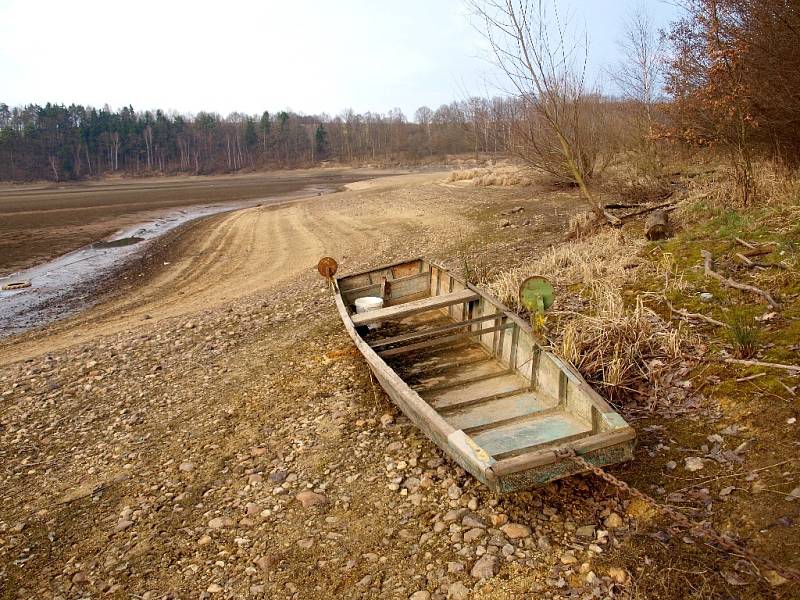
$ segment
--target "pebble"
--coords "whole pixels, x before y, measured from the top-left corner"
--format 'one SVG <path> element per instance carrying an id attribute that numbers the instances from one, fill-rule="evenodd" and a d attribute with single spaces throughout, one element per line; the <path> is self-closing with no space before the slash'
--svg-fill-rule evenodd
<path id="1" fill-rule="evenodd" d="M 500 527 L 504 525 L 508 522 L 508 515 L 501 513 L 499 514 L 495 514 L 491 515 L 490 520 L 492 526 L 496 528 Z"/>
<path id="2" fill-rule="evenodd" d="M 117 524 L 115 528 L 116 531 L 123 531 L 127 529 L 133 525 L 133 521 L 130 520 L 120 519 Z"/>
<path id="3" fill-rule="evenodd" d="M 454 510 L 450 510 L 444 515 L 442 519 L 445 523 L 455 521 L 461 519 L 464 514 L 466 513 L 466 509 L 458 509 Z"/>
<path id="4" fill-rule="evenodd" d="M 276 470 L 268 475 L 268 481 L 279 484 L 283 483 L 287 477 L 287 472 L 283 470 Z"/>
<path id="5" fill-rule="evenodd" d="M 385 428 L 389 426 L 395 422 L 395 419 L 393 415 L 389 413 L 385 413 L 387 414 L 383 414 L 380 418 L 380 421 L 383 427 Z"/>
<path id="6" fill-rule="evenodd" d="M 560 558 L 560 562 L 565 565 L 569 565 L 577 563 L 577 558 L 571 553 L 564 553 Z"/>
<path id="7" fill-rule="evenodd" d="M 465 571 L 465 565 L 460 562 L 448 562 L 447 565 L 448 573 L 457 573 Z"/>
<path id="8" fill-rule="evenodd" d="M 685 469 L 688 471 L 693 472 L 704 469 L 704 462 L 702 458 L 698 457 L 688 457 L 684 459 L 685 465 Z"/>
<path id="9" fill-rule="evenodd" d="M 319 506 L 327 504 L 327 499 L 324 495 L 316 493 L 310 490 L 306 490 L 296 495 L 296 499 L 300 502 L 303 508 L 309 508 L 315 506 Z"/>
<path id="10" fill-rule="evenodd" d="M 454 483 L 449 487 L 447 492 L 448 496 L 452 500 L 457 500 L 461 497 L 462 493 L 463 493 L 461 489 L 458 485 Z"/>
<path id="11" fill-rule="evenodd" d="M 611 513 L 604 521 L 605 526 L 609 529 L 615 529 L 619 528 L 623 526 L 624 522 L 621 516 L 616 513 Z"/>
<path id="12" fill-rule="evenodd" d="M 625 583 L 627 579 L 627 575 L 626 571 L 620 568 L 616 567 L 608 568 L 608 576 L 615 582 L 621 584 Z"/>
<path id="13" fill-rule="evenodd" d="M 233 526 L 234 522 L 231 518 L 227 517 L 217 517 L 212 519 L 208 523 L 208 527 L 212 529 L 220 529 Z"/>
<path id="14" fill-rule="evenodd" d="M 475 527 L 464 533 L 463 538 L 464 543 L 472 543 L 486 535 L 486 531 L 482 528 L 479 527 Z"/>
<path id="15" fill-rule="evenodd" d="M 498 557 L 487 553 L 485 554 L 475 562 L 471 571 L 471 576 L 477 579 L 486 579 L 494 577 L 499 572 L 500 562 Z"/>
<path id="16" fill-rule="evenodd" d="M 223 588 L 219 584 L 213 583 L 208 586 L 207 591 L 210 593 L 218 593 L 223 591 Z"/>
<path id="17" fill-rule="evenodd" d="M 183 472 L 189 472 L 193 471 L 195 467 L 194 463 L 187 461 L 183 462 L 179 465 L 179 470 Z"/>
<path id="18" fill-rule="evenodd" d="M 455 582 L 448 587 L 447 600 L 466 600 L 469 598 L 470 592 L 468 588 L 464 584 L 460 582 Z"/>
<path id="19" fill-rule="evenodd" d="M 427 591 L 422 590 L 413 593 L 409 598 L 412 600 L 430 600 L 431 594 Z"/>
<path id="20" fill-rule="evenodd" d="M 595 525 L 586 525 L 577 528 L 576 533 L 577 536 L 583 538 L 594 538 L 596 529 Z"/>
<path id="21" fill-rule="evenodd" d="M 269 571 L 280 561 L 276 557 L 270 556 L 265 556 L 257 558 L 253 561 L 256 566 L 263 571 Z"/>
<path id="22" fill-rule="evenodd" d="M 529 537 L 531 534 L 530 528 L 524 525 L 516 523 L 509 523 L 499 528 L 509 539 L 517 539 Z"/>
<path id="23" fill-rule="evenodd" d="M 466 528 L 486 528 L 487 524 L 480 516 L 473 513 L 468 513 L 463 517 L 462 521 L 462 525 Z"/>

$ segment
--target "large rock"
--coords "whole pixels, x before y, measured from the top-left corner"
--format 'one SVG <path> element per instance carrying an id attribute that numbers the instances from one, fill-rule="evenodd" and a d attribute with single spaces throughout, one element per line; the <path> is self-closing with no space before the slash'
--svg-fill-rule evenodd
<path id="1" fill-rule="evenodd" d="M 473 566 L 471 573 L 472 577 L 479 579 L 486 579 L 494 577 L 499 572 L 500 562 L 498 557 L 488 554 L 484 554 Z"/>

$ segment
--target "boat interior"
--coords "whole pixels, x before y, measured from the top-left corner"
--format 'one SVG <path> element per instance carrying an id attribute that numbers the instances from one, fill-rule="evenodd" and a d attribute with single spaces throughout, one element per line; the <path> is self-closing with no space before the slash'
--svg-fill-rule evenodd
<path id="1" fill-rule="evenodd" d="M 461 430 L 496 461 L 586 438 L 618 427 L 618 423 L 608 419 L 610 409 L 569 367 L 535 343 L 528 325 L 487 294 L 477 291 L 435 264 L 420 259 L 336 279 L 340 292 L 358 334 L 399 376 L 455 430 Z M 356 299 L 366 296 L 383 298 L 383 308 L 358 314 L 354 306 Z"/>

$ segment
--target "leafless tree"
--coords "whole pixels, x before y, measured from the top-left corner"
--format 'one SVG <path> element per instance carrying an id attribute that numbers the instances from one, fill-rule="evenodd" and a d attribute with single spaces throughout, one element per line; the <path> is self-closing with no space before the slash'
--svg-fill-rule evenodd
<path id="1" fill-rule="evenodd" d="M 511 150 L 531 165 L 541 169 L 562 181 L 575 184 L 599 220 L 616 222 L 616 218 L 605 210 L 594 198 L 588 186 L 600 155 L 599 141 L 587 116 L 587 108 L 595 97 L 586 93 L 585 82 L 588 42 L 582 45 L 568 39 L 566 28 L 554 4 L 553 19 L 549 18 L 543 0 L 470 0 L 473 10 L 483 22 L 485 34 L 497 65 L 506 76 L 522 106 L 521 117 L 514 125 Z"/>
<path id="2" fill-rule="evenodd" d="M 622 57 L 610 74 L 625 98 L 639 104 L 642 108 L 647 126 L 651 126 L 653 107 L 656 100 L 664 65 L 663 46 L 644 4 L 640 4 L 634 8 L 625 21 L 622 37 L 618 42 Z"/>

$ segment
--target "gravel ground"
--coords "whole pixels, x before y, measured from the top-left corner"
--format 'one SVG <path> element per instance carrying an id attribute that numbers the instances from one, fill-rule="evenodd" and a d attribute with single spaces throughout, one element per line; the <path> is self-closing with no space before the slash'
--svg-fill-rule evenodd
<path id="1" fill-rule="evenodd" d="M 578 476 L 538 490 L 503 497 L 489 493 L 439 451 L 391 406 L 346 336 L 328 292 L 307 263 L 318 247 L 297 251 L 298 265 L 292 276 L 207 303 L 207 290 L 196 290 L 193 299 L 180 300 L 180 285 L 165 297 L 162 271 L 142 274 L 140 287 L 128 288 L 79 319 L 6 343 L 0 350 L 0 598 L 431 598 L 606 597 L 622 591 L 630 574 L 613 565 L 614 549 L 630 534 L 641 511 Z M 557 239 L 566 219 L 553 213 L 552 200 L 531 197 L 531 188 L 491 190 L 442 185 L 435 176 L 418 176 L 356 188 L 307 208 L 304 218 L 316 223 L 337 211 L 365 225 L 361 238 L 339 227 L 337 244 L 352 267 L 415 255 L 454 256 L 453 226 L 468 235 L 504 230 L 484 247 L 487 253 L 502 251 L 512 265 Z M 538 215 L 535 243 L 521 221 L 502 228 L 501 217 L 486 216 L 523 202 L 527 216 Z M 418 222 L 427 214 L 430 227 L 408 224 L 394 231 L 373 228 L 389 222 L 387 210 L 410 212 Z M 233 261 L 231 281 L 250 272 L 247 261 Z M 272 225 L 252 231 L 254 237 L 276 231 Z M 140 294 L 142 310 L 131 308 L 132 294 Z M 196 240 L 209 234 L 200 226 L 191 234 Z M 149 293 L 156 288 L 163 292 L 156 306 Z M 260 220 L 282 219 L 278 209 Z M 163 252 L 185 252 L 180 242 Z"/>

